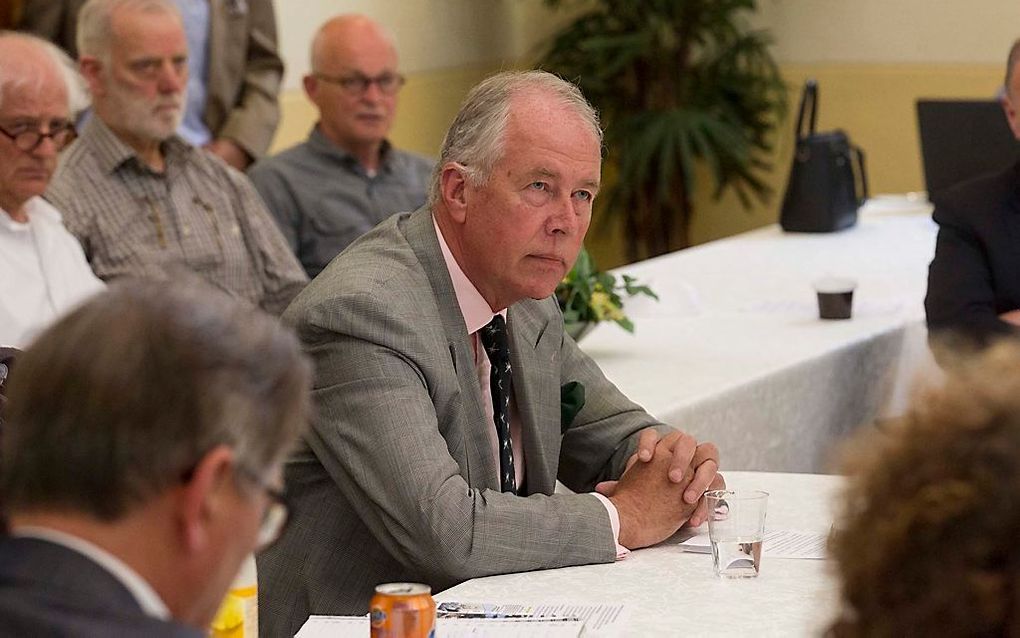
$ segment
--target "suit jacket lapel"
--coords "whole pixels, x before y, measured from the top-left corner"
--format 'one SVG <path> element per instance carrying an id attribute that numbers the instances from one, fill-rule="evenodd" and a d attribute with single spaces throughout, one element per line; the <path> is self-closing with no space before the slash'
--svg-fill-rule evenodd
<path id="1" fill-rule="evenodd" d="M 474 366 L 474 356 L 472 346 L 447 267 L 434 228 L 431 212 L 426 206 L 409 215 L 405 223 L 404 234 L 424 270 L 434 293 L 443 330 L 448 342 L 453 366 L 460 388 L 461 397 L 464 403 L 467 422 L 460 424 L 467 458 L 468 473 L 467 480 L 472 487 L 487 488 L 499 491 L 500 487 L 497 464 L 492 455 L 489 430 L 477 425 L 488 423 Z"/>
<path id="2" fill-rule="evenodd" d="M 559 344 L 554 344 L 549 318 L 532 311 L 532 306 L 541 302 L 527 300 L 513 305 L 508 310 L 508 327 L 510 338 L 513 391 L 522 428 L 527 493 L 552 494 L 555 485 L 561 430 L 557 427 L 559 406 L 558 368 L 553 360 Z"/>

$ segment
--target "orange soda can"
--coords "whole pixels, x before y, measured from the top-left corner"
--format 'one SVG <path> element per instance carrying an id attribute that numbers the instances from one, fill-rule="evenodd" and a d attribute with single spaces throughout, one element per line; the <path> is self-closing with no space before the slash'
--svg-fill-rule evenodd
<path id="1" fill-rule="evenodd" d="M 431 589 L 428 585 L 413 583 L 388 583 L 377 586 L 370 603 L 371 638 L 435 638 L 436 606 L 431 596 Z"/>

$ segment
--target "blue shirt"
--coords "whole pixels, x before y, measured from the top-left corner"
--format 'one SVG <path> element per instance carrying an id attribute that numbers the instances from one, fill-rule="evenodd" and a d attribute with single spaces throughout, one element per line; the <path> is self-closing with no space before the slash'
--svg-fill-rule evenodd
<path id="1" fill-rule="evenodd" d="M 187 87 L 187 99 L 184 117 L 177 133 L 192 145 L 201 146 L 212 140 L 212 133 L 202 120 L 207 97 L 209 39 L 210 23 L 210 9 L 208 0 L 174 0 L 181 14 L 185 30 L 189 54 L 188 64 L 189 76 Z"/>

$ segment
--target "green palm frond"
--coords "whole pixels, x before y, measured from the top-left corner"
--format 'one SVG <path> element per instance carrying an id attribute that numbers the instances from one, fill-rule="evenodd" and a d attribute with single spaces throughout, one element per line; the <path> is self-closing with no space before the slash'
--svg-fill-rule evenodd
<path id="1" fill-rule="evenodd" d="M 575 82 L 600 112 L 606 132 L 607 162 L 615 165 L 617 181 L 607 189 L 601 208 L 610 215 L 622 215 L 633 236 L 628 238 L 631 259 L 686 246 L 691 207 L 690 198 L 701 166 L 712 179 L 716 198 L 731 188 L 746 208 L 754 201 L 764 202 L 772 194 L 764 179 L 773 149 L 772 133 L 786 109 L 786 93 L 777 64 L 770 54 L 771 39 L 766 32 L 744 27 L 745 16 L 756 9 L 756 0 L 589 0 L 590 8 L 554 36 L 540 66 Z M 563 0 L 545 0 L 551 8 L 565 4 Z"/>

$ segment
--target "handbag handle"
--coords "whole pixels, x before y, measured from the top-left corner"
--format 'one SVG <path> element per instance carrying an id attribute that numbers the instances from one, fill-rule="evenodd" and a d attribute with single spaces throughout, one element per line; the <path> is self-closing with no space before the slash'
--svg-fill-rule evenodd
<path id="1" fill-rule="evenodd" d="M 863 149 L 857 146 L 852 146 L 852 153 L 853 151 L 855 170 L 855 194 L 857 197 L 858 206 L 863 205 L 869 196 L 869 190 L 865 166 L 865 159 Z M 860 186 L 860 191 L 857 190 L 858 182 Z"/>
<path id="2" fill-rule="evenodd" d="M 799 107 L 796 133 L 798 141 L 803 139 L 814 133 L 816 129 L 818 95 L 817 82 L 813 79 L 808 79 L 805 83 L 801 101 Z M 809 128 L 805 131 L 805 119 L 809 120 L 808 124 Z"/>

